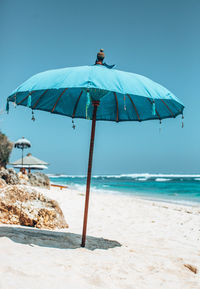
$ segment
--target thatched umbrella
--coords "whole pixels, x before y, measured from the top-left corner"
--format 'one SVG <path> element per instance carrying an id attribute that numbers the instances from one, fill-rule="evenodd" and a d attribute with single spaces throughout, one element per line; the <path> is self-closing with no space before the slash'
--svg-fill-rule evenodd
<path id="1" fill-rule="evenodd" d="M 22 138 L 18 140 L 14 143 L 14 147 L 17 148 L 21 149 L 22 151 L 21 166 L 23 171 L 23 153 L 24 149 L 30 148 L 31 146 L 31 145 L 30 141 L 26 139 L 23 137 Z"/>

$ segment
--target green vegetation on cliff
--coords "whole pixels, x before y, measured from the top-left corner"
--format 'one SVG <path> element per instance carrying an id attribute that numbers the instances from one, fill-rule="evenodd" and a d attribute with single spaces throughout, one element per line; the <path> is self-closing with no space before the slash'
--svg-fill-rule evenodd
<path id="1" fill-rule="evenodd" d="M 6 135 L 1 132 L 0 133 L 0 168 L 2 167 L 6 167 L 7 163 L 8 165 L 10 155 L 13 147 L 13 145 L 8 139 Z"/>

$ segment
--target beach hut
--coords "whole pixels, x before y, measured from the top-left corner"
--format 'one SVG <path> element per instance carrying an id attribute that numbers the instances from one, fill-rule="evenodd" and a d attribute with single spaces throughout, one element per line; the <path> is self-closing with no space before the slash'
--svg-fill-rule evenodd
<path id="1" fill-rule="evenodd" d="M 23 165 L 22 163 L 22 159 L 20 159 L 10 164 L 13 165 L 15 169 L 16 168 L 22 169 L 23 168 L 28 169 L 28 171 L 30 174 L 31 170 L 39 170 L 48 169 L 47 165 L 49 164 L 45 162 L 31 155 L 33 154 L 29 153 L 23 159 Z"/>

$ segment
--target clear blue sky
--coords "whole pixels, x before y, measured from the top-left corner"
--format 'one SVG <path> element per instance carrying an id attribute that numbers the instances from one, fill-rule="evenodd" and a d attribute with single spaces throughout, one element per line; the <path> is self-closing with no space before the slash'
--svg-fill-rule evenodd
<path id="1" fill-rule="evenodd" d="M 185 103 L 185 127 L 181 130 L 181 118 L 164 120 L 160 134 L 158 121 L 120 123 L 104 122 L 97 122 L 93 174 L 112 174 L 146 172 L 155 173 L 200 173 L 200 135 L 199 131 L 200 119 L 199 109 L 200 105 L 199 89 L 200 77 L 200 40 L 199 36 L 200 22 L 200 0 L 150 0 L 99 1 L 93 0 L 86 1 L 76 0 L 71 1 L 59 0 L 0 0 L 0 35 L 1 39 L 0 52 L 0 109 L 4 109 L 7 96 L 20 84 L 32 75 L 45 70 L 70 66 L 89 65 L 94 63 L 98 49 L 104 47 L 107 64 L 116 64 L 118 69 L 133 72 L 144 75 L 165 86 Z M 91 122 L 86 120 L 75 120 L 77 130 L 73 131 L 70 118 L 43 112 L 35 111 L 36 121 L 31 122 L 31 110 L 23 107 L 12 108 L 9 115 L 4 114 L 0 115 L 0 128 L 13 142 L 24 135 L 33 144 L 30 153 L 50 163 L 48 172 L 55 173 L 78 174 L 85 174 L 87 169 L 89 143 Z M 21 156 L 20 152 L 14 148 L 11 158 L 12 161 Z"/>

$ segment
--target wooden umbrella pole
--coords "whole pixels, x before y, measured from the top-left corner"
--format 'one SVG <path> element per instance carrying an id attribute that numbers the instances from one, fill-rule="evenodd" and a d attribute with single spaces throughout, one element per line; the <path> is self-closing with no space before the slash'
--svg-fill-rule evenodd
<path id="1" fill-rule="evenodd" d="M 22 146 L 22 174 L 23 172 L 23 152 L 24 148 Z"/>
<path id="2" fill-rule="evenodd" d="M 96 118 L 96 114 L 99 103 L 99 101 L 93 101 L 92 103 L 94 107 L 93 111 L 92 126 L 91 132 L 90 147 L 89 156 L 88 167 L 87 180 L 86 193 L 85 202 L 84 219 L 83 223 L 82 240 L 81 247 L 85 247 L 86 237 L 87 224 L 88 212 L 89 200 L 90 188 L 91 178 L 92 162 L 93 156 L 94 140 L 95 136 Z"/>

